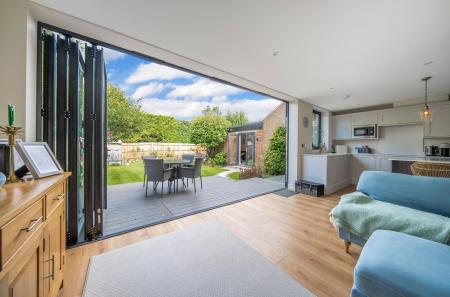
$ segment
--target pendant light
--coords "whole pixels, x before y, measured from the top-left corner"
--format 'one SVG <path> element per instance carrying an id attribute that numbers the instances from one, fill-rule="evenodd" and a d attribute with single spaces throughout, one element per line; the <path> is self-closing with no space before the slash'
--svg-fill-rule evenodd
<path id="1" fill-rule="evenodd" d="M 428 84 L 428 80 L 432 78 L 430 77 L 423 77 L 421 80 L 425 82 L 425 103 L 423 107 L 419 112 L 419 115 L 422 121 L 426 122 L 430 122 L 432 119 L 433 112 L 428 105 L 428 100 L 427 96 L 428 96 L 427 90 Z"/>

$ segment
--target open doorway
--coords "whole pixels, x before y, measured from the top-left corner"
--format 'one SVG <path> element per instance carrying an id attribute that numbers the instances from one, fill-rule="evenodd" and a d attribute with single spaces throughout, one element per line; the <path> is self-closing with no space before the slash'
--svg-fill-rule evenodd
<path id="1" fill-rule="evenodd" d="M 283 151 L 267 153 L 276 134 L 274 127 L 286 128 L 286 103 L 262 94 L 257 93 L 140 55 L 133 54 L 101 42 L 42 24 L 43 43 L 38 46 L 42 49 L 41 62 L 42 74 L 39 92 L 42 98 L 39 113 L 38 134 L 41 139 L 50 143 L 65 169 L 73 172 L 68 188 L 68 243 L 73 244 L 113 235 L 258 196 L 284 188 L 285 180 L 271 178 L 285 174 L 286 136 L 278 146 Z M 270 172 L 263 164 L 275 164 Z M 153 176 L 155 170 L 160 170 L 159 177 Z"/>

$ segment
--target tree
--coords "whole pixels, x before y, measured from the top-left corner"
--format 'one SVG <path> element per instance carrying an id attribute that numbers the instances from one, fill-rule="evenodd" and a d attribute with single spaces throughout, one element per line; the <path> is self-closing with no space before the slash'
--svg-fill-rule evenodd
<path id="1" fill-rule="evenodd" d="M 227 130 L 230 124 L 225 118 L 219 115 L 212 113 L 208 113 L 194 119 L 191 124 L 191 142 L 195 144 L 199 145 L 205 148 L 207 151 L 208 158 L 214 156 L 218 149 L 220 145 L 224 143 L 227 136 Z"/>
<path id="2" fill-rule="evenodd" d="M 108 83 L 107 91 L 108 101 L 108 127 L 110 139 L 114 141 L 120 140 L 124 142 L 171 142 L 186 143 L 190 141 L 189 125 L 189 121 L 179 121 L 174 118 L 169 116 L 149 114 L 141 109 L 141 100 L 134 100 L 127 98 L 125 92 L 118 87 Z"/>
<path id="3" fill-rule="evenodd" d="M 264 170 L 266 174 L 273 175 L 285 174 L 285 168 L 286 146 L 286 127 L 278 127 L 274 132 L 270 140 L 269 146 L 264 156 Z"/>
<path id="4" fill-rule="evenodd" d="M 243 111 L 238 111 L 232 112 L 228 111 L 225 117 L 230 123 L 233 126 L 243 125 L 248 123 L 249 121 L 247 116 L 245 112 Z"/>
<path id="5" fill-rule="evenodd" d="M 138 141 L 141 128 L 143 124 L 143 120 L 140 116 L 140 107 L 139 102 L 133 101 L 126 97 L 125 93 L 119 88 L 111 84 L 108 84 L 107 89 L 108 110 L 107 117 L 111 140 L 115 141 L 120 140 L 128 142 L 134 142 Z"/>
<path id="6" fill-rule="evenodd" d="M 177 132 L 178 136 L 177 138 L 177 142 L 184 143 L 189 143 L 191 139 L 191 121 L 183 120 L 178 120 L 178 125 Z"/>
<path id="7" fill-rule="evenodd" d="M 203 107 L 202 114 L 205 115 L 210 115 L 208 114 L 214 115 L 221 116 L 222 114 L 219 107 L 217 106 L 212 106 L 207 105 L 204 109 Z"/>

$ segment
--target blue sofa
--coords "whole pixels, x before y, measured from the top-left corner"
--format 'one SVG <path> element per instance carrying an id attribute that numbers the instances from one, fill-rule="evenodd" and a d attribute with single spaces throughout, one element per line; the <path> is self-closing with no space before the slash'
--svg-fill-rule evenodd
<path id="1" fill-rule="evenodd" d="M 437 296 L 441 297 L 450 296 L 450 246 L 398 232 L 382 230 L 377 230 L 371 235 L 363 249 L 355 268 L 354 283 L 351 293 L 351 297 L 373 297 L 377 296 L 390 297 L 428 297 Z"/>
<path id="2" fill-rule="evenodd" d="M 403 174 L 374 171 L 364 171 L 360 177 L 357 187 L 357 191 L 362 192 L 374 199 L 440 215 L 450 217 L 450 178 L 441 178 L 407 175 Z M 340 238 L 344 240 L 346 250 L 348 253 L 351 242 L 363 246 L 367 240 L 345 229 L 339 228 L 338 232 Z"/>

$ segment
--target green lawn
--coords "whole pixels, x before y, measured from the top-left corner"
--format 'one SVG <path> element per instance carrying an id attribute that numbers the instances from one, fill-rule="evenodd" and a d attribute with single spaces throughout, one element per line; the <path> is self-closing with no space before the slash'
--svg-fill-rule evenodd
<path id="1" fill-rule="evenodd" d="M 136 162 L 129 165 L 117 166 L 108 166 L 107 173 L 108 181 L 108 185 L 123 184 L 137 182 L 142 182 L 144 173 L 143 162 Z M 226 170 L 219 167 L 215 167 L 204 165 L 202 167 L 202 177 L 212 176 L 224 171 Z"/>
<path id="2" fill-rule="evenodd" d="M 227 175 L 227 176 L 232 179 L 235 180 L 240 180 L 240 172 L 233 172 Z"/>

